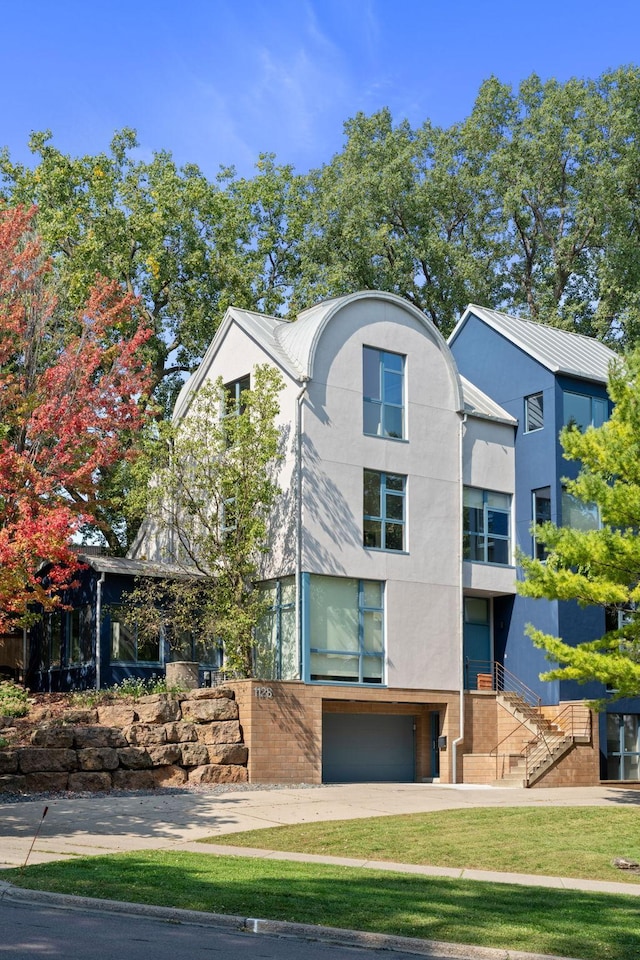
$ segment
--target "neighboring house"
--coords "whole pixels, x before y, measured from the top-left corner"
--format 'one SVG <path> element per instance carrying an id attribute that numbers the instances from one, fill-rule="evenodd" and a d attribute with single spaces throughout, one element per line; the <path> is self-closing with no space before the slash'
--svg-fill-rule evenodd
<path id="1" fill-rule="evenodd" d="M 563 479 L 576 477 L 580 464 L 564 460 L 558 434 L 566 424 L 575 423 L 583 428 L 600 425 L 611 415 L 607 387 L 609 367 L 616 355 L 602 342 L 556 328 L 514 318 L 499 312 L 472 305 L 468 307 L 448 341 L 459 370 L 519 421 L 516 436 L 516 543 L 519 550 L 530 556 L 543 556 L 531 528 L 545 520 L 586 529 L 598 528 L 598 508 L 577 502 L 565 491 Z M 582 608 L 575 602 L 544 601 L 516 596 L 496 658 L 542 698 L 544 704 L 557 704 L 605 696 L 602 684 L 579 685 L 573 681 L 540 681 L 539 675 L 551 666 L 523 633 L 528 623 L 571 644 L 597 639 L 608 629 L 603 608 Z M 603 746 L 603 779 L 638 779 L 640 758 L 640 700 L 614 701 L 600 719 L 600 738 Z"/>
<path id="2" fill-rule="evenodd" d="M 171 650 L 160 635 L 154 640 L 138 638 L 137 632 L 125 623 L 121 613 L 123 594 L 132 589 L 138 576 L 165 579 L 183 575 L 183 570 L 173 565 L 144 563 L 135 560 L 86 553 L 79 556 L 84 566 L 77 575 L 79 586 L 61 597 L 65 608 L 46 615 L 30 632 L 27 684 L 37 690 L 50 692 L 110 687 L 131 676 L 146 679 L 164 676 L 166 661 L 171 660 L 199 660 L 203 671 L 220 669 L 220 649 L 215 643 L 194 645 L 195 641 L 185 641 L 186 647 Z"/>
<path id="3" fill-rule="evenodd" d="M 589 523 L 592 518 L 563 495 L 561 478 L 577 468 L 562 459 L 557 435 L 566 415 L 583 422 L 607 417 L 606 377 L 611 354 L 601 343 L 470 306 L 447 343 L 429 319 L 410 303 L 389 293 L 366 291 L 320 303 L 290 322 L 230 307 L 198 370 L 182 388 L 173 417 L 179 425 L 202 383 L 220 377 L 229 390 L 242 390 L 258 364 L 275 364 L 283 379 L 278 422 L 283 440 L 279 482 L 283 492 L 271 517 L 271 549 L 261 570 L 261 585 L 271 600 L 271 614 L 259 629 L 259 680 L 234 683 L 249 753 L 249 776 L 254 781 L 427 780 L 487 782 L 513 777 L 529 783 L 596 783 L 599 777 L 599 730 L 579 701 L 600 691 L 539 683 L 538 674 L 548 666 L 523 632 L 527 622 L 577 641 L 603 634 L 601 613 L 517 597 L 516 549 L 533 552 L 532 520 L 570 516 Z M 117 603 L 136 572 L 170 574 L 178 557 L 169 536 L 149 523 L 142 528 L 128 560 L 91 558 L 75 607 L 91 608 L 93 644 L 74 646 L 72 624 L 57 672 L 49 667 L 38 674 L 40 688 L 69 688 L 79 681 L 107 685 L 127 674 L 146 675 L 163 670 L 167 651 L 139 649 L 117 624 Z M 527 715 L 526 686 L 540 692 L 547 719 Z M 203 671 L 220 667 L 214 643 L 207 654 L 192 650 Z M 608 777 L 633 769 L 611 748 Z M 612 712 L 609 729 L 637 711 Z M 77 647 L 85 661 L 76 668 L 68 658 Z M 558 736 L 557 713 L 572 721 Z"/>

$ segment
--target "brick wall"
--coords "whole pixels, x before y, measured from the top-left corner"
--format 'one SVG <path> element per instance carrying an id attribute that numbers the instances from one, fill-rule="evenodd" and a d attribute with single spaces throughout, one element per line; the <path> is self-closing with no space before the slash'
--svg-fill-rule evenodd
<path id="1" fill-rule="evenodd" d="M 440 752 L 440 781 L 451 781 L 451 743 L 458 733 L 458 699 L 456 694 L 425 690 L 381 689 L 324 685 L 306 685 L 298 681 L 272 681 L 264 683 L 250 680 L 229 683 L 234 691 L 240 710 L 244 741 L 249 750 L 248 768 L 250 781 L 257 783 L 320 783 L 322 779 L 322 713 L 367 713 L 412 715 L 416 717 L 416 777 L 418 781 L 431 777 L 431 712 L 437 710 L 441 717 L 441 733 L 447 737 L 448 748 Z"/>

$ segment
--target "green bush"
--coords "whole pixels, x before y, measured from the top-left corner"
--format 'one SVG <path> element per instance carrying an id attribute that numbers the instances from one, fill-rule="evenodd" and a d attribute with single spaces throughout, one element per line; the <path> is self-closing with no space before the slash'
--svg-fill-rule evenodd
<path id="1" fill-rule="evenodd" d="M 164 676 L 153 676 L 147 679 L 135 677 L 127 677 L 118 684 L 99 690 L 87 690 L 74 692 L 71 696 L 71 702 L 77 706 L 92 706 L 116 699 L 137 699 L 146 695 L 160 693 L 167 693 L 174 694 L 182 691 L 180 687 L 168 687 Z"/>
<path id="2" fill-rule="evenodd" d="M 25 716 L 28 712 L 27 691 L 23 688 L 10 681 L 0 681 L 0 716 L 7 717 L 20 717 Z"/>

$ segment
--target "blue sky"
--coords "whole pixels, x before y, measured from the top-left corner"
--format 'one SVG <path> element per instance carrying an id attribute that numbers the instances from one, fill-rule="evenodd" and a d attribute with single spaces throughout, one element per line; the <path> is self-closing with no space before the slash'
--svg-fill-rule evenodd
<path id="1" fill-rule="evenodd" d="M 28 162 L 27 141 L 31 130 L 52 129 L 56 146 L 75 155 L 105 150 L 114 131 L 126 125 L 137 129 L 143 158 L 162 148 L 171 151 L 178 163 L 194 162 L 213 178 L 220 165 L 234 165 L 241 175 L 251 175 L 258 153 L 269 150 L 301 172 L 328 161 L 343 146 L 343 122 L 359 111 L 370 113 L 387 105 L 397 121 L 406 118 L 416 127 L 426 119 L 446 126 L 469 114 L 481 81 L 492 74 L 514 85 L 534 71 L 544 78 L 595 77 L 610 68 L 640 62 L 640 3 L 636 0 L 538 0 L 534 3 L 497 0 L 234 0 L 0 0 L 2 87 L 0 146 L 8 146 L 12 158 Z"/>

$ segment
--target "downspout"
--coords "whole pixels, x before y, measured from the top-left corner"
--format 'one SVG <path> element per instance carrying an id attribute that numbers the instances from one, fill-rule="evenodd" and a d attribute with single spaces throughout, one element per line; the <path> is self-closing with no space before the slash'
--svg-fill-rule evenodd
<path id="1" fill-rule="evenodd" d="M 22 665 L 22 682 L 23 686 L 26 686 L 27 676 L 27 659 L 29 654 L 28 645 L 28 631 L 26 625 L 23 628 L 23 642 Z"/>
<path id="2" fill-rule="evenodd" d="M 458 620 L 459 638 L 459 734 L 452 744 L 452 762 L 453 766 L 452 777 L 453 784 L 457 784 L 457 748 L 464 740 L 465 711 L 464 694 L 465 671 L 464 666 L 464 632 L 463 628 L 464 612 L 464 593 L 463 578 L 464 570 L 463 563 L 462 536 L 458 536 L 459 564 L 459 616 Z M 461 528 L 464 506 L 463 437 L 467 416 L 463 413 L 460 419 L 459 440 L 459 522 Z"/>
<path id="3" fill-rule="evenodd" d="M 96 609 L 96 652 L 95 656 L 96 662 L 96 689 L 101 690 L 101 621 L 102 599 L 102 587 L 106 578 L 106 571 L 103 570 L 97 584 Z"/>
<path id="4" fill-rule="evenodd" d="M 299 677 L 303 680 L 302 621 L 302 585 L 301 581 L 302 575 L 302 407 L 310 378 L 306 376 L 301 377 L 302 387 L 296 398 L 296 555 L 295 578 L 296 628 L 296 639 L 299 661 Z"/>

